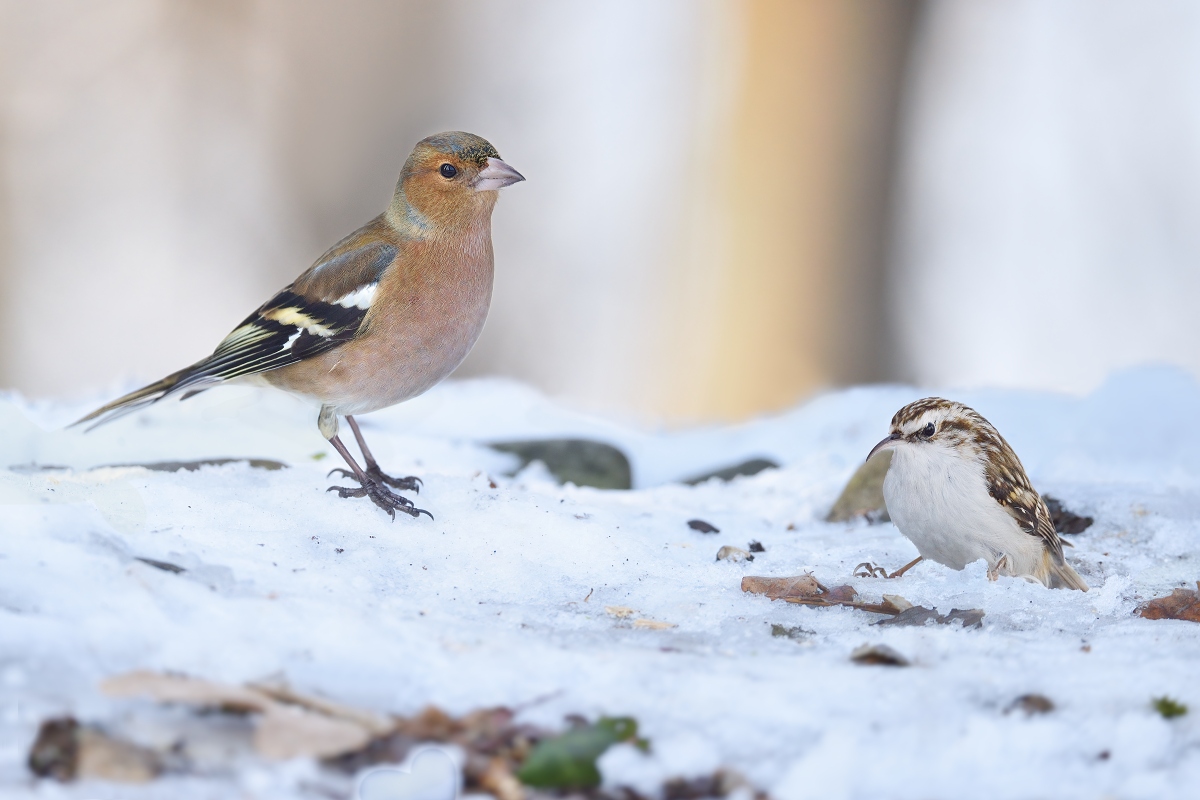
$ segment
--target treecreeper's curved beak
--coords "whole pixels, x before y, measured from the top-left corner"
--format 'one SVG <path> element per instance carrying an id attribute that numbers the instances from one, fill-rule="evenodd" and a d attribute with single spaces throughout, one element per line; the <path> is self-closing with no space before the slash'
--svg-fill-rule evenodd
<path id="1" fill-rule="evenodd" d="M 893 433 L 878 443 L 870 452 L 866 460 L 868 461 L 880 451 L 892 448 L 894 444 L 903 438 L 901 434 L 897 433 Z"/>
<path id="2" fill-rule="evenodd" d="M 505 162 L 497 158 L 489 157 L 486 165 L 479 173 L 470 186 L 476 191 L 483 191 L 498 190 L 526 179 L 522 175 Z"/>

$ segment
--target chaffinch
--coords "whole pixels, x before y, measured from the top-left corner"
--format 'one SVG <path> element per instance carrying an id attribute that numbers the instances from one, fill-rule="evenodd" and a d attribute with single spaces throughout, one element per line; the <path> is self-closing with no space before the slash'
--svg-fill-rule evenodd
<path id="1" fill-rule="evenodd" d="M 344 458 L 350 470 L 333 470 L 360 483 L 358 487 L 330 486 L 341 497 L 367 497 L 394 518 L 397 510 L 415 517 L 426 512 L 389 488 L 419 492 L 417 477 L 394 478 L 382 472 L 365 442 L 354 416 L 389 406 L 422 394 L 448 376 L 465 358 L 481 332 L 490 304 L 493 279 L 493 254 L 490 224 L 499 189 L 524 180 L 485 139 L 462 131 L 432 135 L 417 144 L 405 163 L 388 210 L 330 248 L 317 262 L 235 328 L 209 357 L 99 408 L 74 424 L 94 422 L 93 427 L 177 394 L 184 399 L 220 383 L 236 380 L 273 386 L 319 403 L 318 428 Z M 346 417 L 365 463 L 360 467 L 339 437 L 338 416 Z"/>

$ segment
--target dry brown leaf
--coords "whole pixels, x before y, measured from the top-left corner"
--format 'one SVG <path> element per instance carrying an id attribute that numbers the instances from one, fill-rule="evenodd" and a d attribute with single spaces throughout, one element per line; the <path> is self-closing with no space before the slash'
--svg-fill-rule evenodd
<path id="1" fill-rule="evenodd" d="M 773 600 L 791 597 L 807 597 L 814 598 L 822 595 L 824 587 L 811 575 L 806 574 L 792 577 L 778 577 L 744 576 L 741 581 L 741 588 L 743 592 L 764 595 Z"/>
<path id="2" fill-rule="evenodd" d="M 245 687 L 222 684 L 180 675 L 171 675 L 145 670 L 139 670 L 119 675 L 101 682 L 101 692 L 114 697 L 128 697 L 138 695 L 148 695 L 161 702 L 175 702 L 214 707 L 243 712 L 264 712 L 274 701 L 263 693 Z"/>
<path id="3" fill-rule="evenodd" d="M 825 605 L 850 604 L 858 594 L 852 586 L 844 585 L 831 588 L 825 586 L 808 573 L 803 575 L 779 578 L 749 576 L 742 578 L 741 587 L 744 592 L 765 595 L 772 599 L 782 599 L 788 602 L 810 605 Z"/>
<path id="4" fill-rule="evenodd" d="M 745 576 L 740 583 L 743 592 L 765 595 L 772 599 L 781 599 L 789 603 L 816 606 L 831 606 L 840 605 L 880 614 L 896 615 L 914 606 L 908 601 L 899 595 L 884 595 L 880 603 L 870 603 L 857 600 L 857 591 L 850 585 L 826 587 L 810 574 L 779 578 L 755 576 Z"/>
<path id="5" fill-rule="evenodd" d="M 158 759 L 153 752 L 123 740 L 117 739 L 95 729 L 85 728 L 80 731 L 77 761 L 77 777 L 81 779 L 96 779 L 124 783 L 147 783 L 154 779 L 160 771 Z"/>
<path id="6" fill-rule="evenodd" d="M 124 783 L 145 783 L 154 779 L 162 769 L 159 760 L 154 752 L 124 740 L 116 738 L 96 728 L 82 725 L 71 717 L 46 720 L 42 724 L 28 756 L 29 768 L 37 775 L 63 781 L 82 779 L 94 779 Z"/>
<path id="7" fill-rule="evenodd" d="M 329 758 L 362 749 L 373 739 L 372 735 L 364 726 L 349 720 L 332 718 L 300 707 L 276 703 L 269 707 L 257 724 L 254 734 L 254 745 L 257 752 L 267 759 L 286 760 L 299 757 Z"/>
<path id="8" fill-rule="evenodd" d="M 450 741 L 460 733 L 462 729 L 461 723 L 436 706 L 427 706 L 416 716 L 399 722 L 397 728 L 400 732 L 413 739 L 420 741 L 432 741 L 443 742 Z"/>
<path id="9" fill-rule="evenodd" d="M 383 736 L 395 729 L 396 723 L 393 719 L 376 714 L 369 711 L 344 705 L 322 698 L 305 695 L 291 689 L 285 682 L 256 682 L 247 684 L 247 688 L 261 692 L 273 699 L 283 703 L 301 706 L 328 716 L 352 721 L 358 723 L 376 736 Z"/>
<path id="10" fill-rule="evenodd" d="M 358 720 L 334 717 L 315 709 L 322 702 L 308 697 L 301 706 L 280 702 L 259 689 L 223 684 L 184 676 L 163 674 L 150 671 L 135 671 L 106 680 L 101 686 L 102 691 L 111 696 L 148 695 L 161 702 L 174 702 L 262 714 L 254 733 L 254 748 L 266 758 L 285 760 L 298 757 L 330 758 L 364 747 L 372 738 L 372 729 Z"/>
<path id="11" fill-rule="evenodd" d="M 865 665 L 909 666 L 909 660 L 892 648 L 883 644 L 872 645 L 864 644 L 853 651 L 850 657 L 855 663 Z"/>
<path id="12" fill-rule="evenodd" d="M 656 630 L 663 630 L 677 627 L 676 624 L 644 618 L 640 618 L 633 621 L 633 628 Z"/>
<path id="13" fill-rule="evenodd" d="M 637 613 L 635 609 L 624 606 L 605 606 L 605 612 L 611 616 L 621 619 L 625 619 L 631 617 Z"/>
<path id="14" fill-rule="evenodd" d="M 490 760 L 487 767 L 478 779 L 479 787 L 499 800 L 525 800 L 525 789 L 518 779 L 514 776 L 506 759 L 496 757 Z"/>
<path id="15" fill-rule="evenodd" d="M 1188 589 L 1175 589 L 1172 594 L 1149 601 L 1141 606 L 1137 613 L 1144 618 L 1156 620 L 1161 619 L 1173 619 L 1200 622 L 1200 591 Z M 1196 586 L 1200 590 L 1200 580 Z"/>

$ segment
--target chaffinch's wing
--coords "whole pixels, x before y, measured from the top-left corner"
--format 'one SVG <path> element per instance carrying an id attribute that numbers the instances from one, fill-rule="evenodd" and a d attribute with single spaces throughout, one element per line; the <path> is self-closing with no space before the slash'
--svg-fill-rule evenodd
<path id="1" fill-rule="evenodd" d="M 398 247 L 381 233 L 385 223 L 378 219 L 333 247 L 300 277 L 249 316 L 222 341 L 211 356 L 164 379 L 118 399 L 76 422 L 101 424 L 155 402 L 167 396 L 183 392 L 186 398 L 222 381 L 278 369 L 323 353 L 359 336 L 383 272 L 397 259 Z"/>

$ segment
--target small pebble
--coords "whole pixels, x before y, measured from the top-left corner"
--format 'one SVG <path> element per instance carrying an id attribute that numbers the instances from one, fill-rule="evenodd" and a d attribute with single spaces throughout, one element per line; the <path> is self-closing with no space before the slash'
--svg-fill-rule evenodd
<path id="1" fill-rule="evenodd" d="M 717 562 L 723 560 L 738 563 L 754 560 L 754 556 L 748 552 L 739 548 L 727 545 L 720 548 L 716 557 Z"/>

